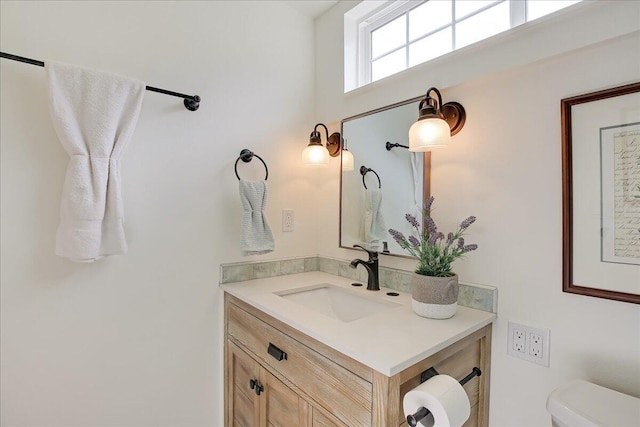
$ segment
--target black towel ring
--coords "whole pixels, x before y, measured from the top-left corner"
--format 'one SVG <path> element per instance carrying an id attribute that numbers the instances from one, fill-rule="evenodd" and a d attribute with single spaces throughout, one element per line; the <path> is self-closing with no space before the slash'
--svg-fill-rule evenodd
<path id="1" fill-rule="evenodd" d="M 365 189 L 367 189 L 367 187 L 365 181 L 365 177 L 368 172 L 373 172 L 376 176 L 378 180 L 379 186 L 378 188 L 381 188 L 381 181 L 379 175 L 372 169 L 365 166 L 361 166 L 360 168 L 360 172 L 362 176 L 363 186 L 364 184 Z"/>
<path id="2" fill-rule="evenodd" d="M 240 180 L 237 169 L 238 161 L 242 160 L 243 162 L 247 163 L 251 161 L 255 157 L 261 161 L 265 168 L 266 173 L 265 176 L 265 182 L 268 178 L 268 169 L 266 164 L 262 158 L 248 149 L 243 149 L 235 163 L 234 168 L 236 177 Z"/>

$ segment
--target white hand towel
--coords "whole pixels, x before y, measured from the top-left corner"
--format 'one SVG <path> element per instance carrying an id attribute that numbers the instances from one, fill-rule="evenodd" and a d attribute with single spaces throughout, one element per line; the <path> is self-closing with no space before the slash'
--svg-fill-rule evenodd
<path id="1" fill-rule="evenodd" d="M 363 246 L 370 250 L 382 250 L 382 241 L 388 236 L 382 211 L 382 191 L 377 188 L 371 188 L 366 190 L 365 197 L 365 211 L 363 221 L 362 232 Z"/>
<path id="2" fill-rule="evenodd" d="M 274 251 L 274 240 L 272 232 L 265 215 L 264 211 L 266 204 L 267 192 L 266 181 L 249 181 L 239 180 L 239 191 L 243 209 L 241 228 L 241 249 L 244 256 L 265 254 Z"/>
<path id="3" fill-rule="evenodd" d="M 80 262 L 91 262 L 104 256 L 126 253 L 127 247 L 123 226 L 123 212 L 119 160 L 136 126 L 145 90 L 145 83 L 116 75 L 54 62 L 46 61 L 51 116 L 57 135 L 70 158 L 64 184 L 60 211 L 61 221 L 57 232 L 56 254 Z"/>
<path id="4" fill-rule="evenodd" d="M 424 152 L 410 152 L 410 159 L 413 182 L 413 203 L 410 207 L 410 211 L 416 218 L 421 225 L 422 223 L 423 184 L 423 164 Z"/>

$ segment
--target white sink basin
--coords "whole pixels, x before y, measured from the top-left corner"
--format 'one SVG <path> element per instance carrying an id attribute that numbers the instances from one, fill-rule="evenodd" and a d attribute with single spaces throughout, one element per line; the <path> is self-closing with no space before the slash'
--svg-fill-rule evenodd
<path id="1" fill-rule="evenodd" d="M 289 290 L 274 292 L 277 295 L 288 300 L 305 306 L 317 312 L 346 323 L 359 319 L 390 309 L 401 306 L 401 304 L 384 300 L 374 295 L 367 295 L 360 292 L 342 288 L 328 283 L 321 284 Z"/>

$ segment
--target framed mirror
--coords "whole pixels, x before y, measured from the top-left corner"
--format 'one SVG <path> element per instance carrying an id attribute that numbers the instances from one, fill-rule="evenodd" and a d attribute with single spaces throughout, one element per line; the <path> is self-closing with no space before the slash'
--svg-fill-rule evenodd
<path id="1" fill-rule="evenodd" d="M 563 291 L 590 296 L 640 304 L 640 82 L 563 99 L 561 103 L 563 182 Z"/>
<path id="2" fill-rule="evenodd" d="M 390 255 L 408 256 L 389 234 L 387 229 L 392 228 L 411 235 L 411 227 L 405 219 L 405 214 L 412 213 L 420 219 L 423 202 L 430 195 L 430 153 L 412 153 L 408 151 L 408 134 L 410 126 L 417 120 L 419 102 L 424 97 L 418 97 L 344 119 L 340 125 L 346 148 L 353 154 L 354 164 L 353 170 L 342 170 L 340 182 L 340 222 L 339 247 L 352 248 L 355 244 Z"/>

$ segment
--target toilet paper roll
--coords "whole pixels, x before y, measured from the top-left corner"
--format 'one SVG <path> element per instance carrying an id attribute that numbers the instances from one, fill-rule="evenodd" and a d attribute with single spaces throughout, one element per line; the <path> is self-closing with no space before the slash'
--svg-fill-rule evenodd
<path id="1" fill-rule="evenodd" d="M 447 375 L 436 375 L 413 389 L 406 393 L 403 400 L 403 406 L 405 417 L 415 413 L 421 407 L 427 408 L 432 414 L 433 418 L 430 416 L 425 417 L 418 425 L 428 427 L 461 427 L 470 415 L 470 403 L 466 393 L 457 380 Z"/>

